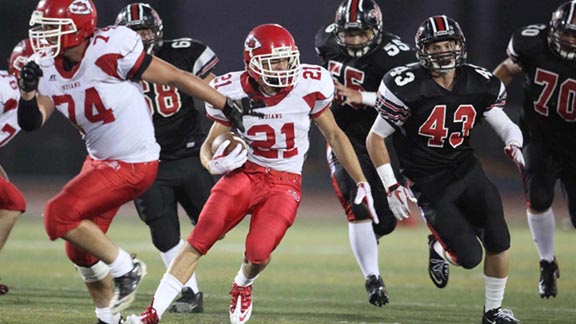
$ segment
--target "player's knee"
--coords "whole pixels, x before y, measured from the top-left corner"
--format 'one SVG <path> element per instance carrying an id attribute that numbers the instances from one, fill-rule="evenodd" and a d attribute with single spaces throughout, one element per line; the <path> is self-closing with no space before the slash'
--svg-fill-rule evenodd
<path id="1" fill-rule="evenodd" d="M 272 250 L 270 247 L 263 245 L 256 245 L 252 246 L 248 245 L 247 248 L 245 256 L 248 261 L 253 264 L 260 265 L 258 264 L 263 264 L 269 260 L 271 256 Z"/>
<path id="2" fill-rule="evenodd" d="M 481 248 L 479 251 L 476 251 L 472 253 L 467 253 L 461 256 L 459 256 L 457 261 L 459 265 L 466 269 L 472 269 L 479 265 L 482 261 L 483 257 L 483 255 Z"/>
<path id="3" fill-rule="evenodd" d="M 11 183 L 3 180 L 3 184 L 1 188 L 4 200 L 1 205 L 0 208 L 1 209 L 24 212 L 26 209 L 26 202 L 24 197 L 20 190 L 15 186 Z"/>
<path id="4" fill-rule="evenodd" d="M 80 220 L 72 215 L 75 213 L 75 208 L 68 202 L 68 199 L 58 196 L 49 201 L 44 210 L 44 223 L 46 232 L 51 240 L 54 240 L 63 236 L 70 230 L 74 228 Z"/>
<path id="5" fill-rule="evenodd" d="M 553 193 L 550 193 L 546 190 L 535 190 L 530 193 L 529 202 L 530 208 L 539 213 L 545 211 L 551 207 L 553 200 Z"/>
<path id="6" fill-rule="evenodd" d="M 75 265 L 78 272 L 81 277 L 85 283 L 90 283 L 100 281 L 104 279 L 109 273 L 110 269 L 108 265 L 101 261 L 99 261 L 92 266 L 86 267 Z"/>
<path id="7" fill-rule="evenodd" d="M 380 217 L 379 220 L 379 224 L 374 224 L 373 222 L 373 229 L 377 237 L 381 237 L 389 234 L 394 231 L 395 228 L 397 224 L 396 218 L 394 216 L 390 217 Z"/>
<path id="8" fill-rule="evenodd" d="M 179 233 L 170 234 L 168 233 L 153 233 L 152 238 L 153 245 L 161 252 L 166 252 L 178 245 L 180 241 L 180 237 Z"/>

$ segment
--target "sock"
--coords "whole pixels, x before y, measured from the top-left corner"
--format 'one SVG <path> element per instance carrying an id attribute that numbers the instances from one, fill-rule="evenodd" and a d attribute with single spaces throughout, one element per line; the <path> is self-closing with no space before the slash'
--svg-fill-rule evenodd
<path id="1" fill-rule="evenodd" d="M 98 308 L 95 308 L 96 317 L 101 321 L 110 324 L 116 324 L 120 322 L 121 317 L 120 313 L 114 314 L 112 312 L 110 307 L 100 308 L 96 307 Z"/>
<path id="2" fill-rule="evenodd" d="M 167 268 L 168 268 L 170 264 L 175 257 L 178 252 L 187 242 L 181 239 L 178 244 L 169 250 L 165 252 L 161 252 L 161 257 L 166 267 Z M 196 294 L 199 290 L 198 283 L 197 284 L 196 276 L 195 272 L 194 272 L 191 277 L 184 285 L 186 287 L 190 287 Z"/>
<path id="3" fill-rule="evenodd" d="M 507 277 L 503 278 L 499 278 L 489 277 L 484 274 L 485 284 L 485 312 L 496 308 L 501 307 L 502 301 L 504 297 L 505 288 L 507 280 Z"/>
<path id="4" fill-rule="evenodd" d="M 134 265 L 131 256 L 127 252 L 122 249 L 118 248 L 118 255 L 114 261 L 109 265 L 111 273 L 114 278 L 120 277 L 120 276 L 124 275 L 133 269 Z"/>
<path id="5" fill-rule="evenodd" d="M 235 283 L 239 286 L 240 286 L 244 287 L 252 285 L 254 281 L 258 278 L 258 275 L 253 278 L 250 279 L 245 276 L 242 269 L 242 265 L 236 276 L 234 279 L 234 283 Z"/>
<path id="6" fill-rule="evenodd" d="M 527 209 L 527 216 L 528 222 L 538 254 L 541 260 L 545 260 L 549 262 L 553 261 L 554 257 L 554 242 L 555 220 L 554 214 L 551 208 L 541 213 L 532 213 Z"/>
<path id="7" fill-rule="evenodd" d="M 172 302 L 181 291 L 182 289 L 182 283 L 172 275 L 165 273 L 154 295 L 153 300 L 152 306 L 157 312 L 159 319 L 161 318 L 163 314 L 168 308 Z"/>
<path id="8" fill-rule="evenodd" d="M 362 223 L 348 223 L 349 237 L 349 242 L 357 262 L 365 278 L 371 275 L 379 276 L 378 246 L 371 222 L 364 222 Z"/>

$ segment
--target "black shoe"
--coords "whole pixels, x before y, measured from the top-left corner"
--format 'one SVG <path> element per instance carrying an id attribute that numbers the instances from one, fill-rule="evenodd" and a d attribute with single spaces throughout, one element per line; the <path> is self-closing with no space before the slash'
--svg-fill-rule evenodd
<path id="1" fill-rule="evenodd" d="M 550 262 L 543 260 L 540 261 L 540 278 L 538 286 L 540 297 L 549 299 L 551 297 L 556 297 L 557 293 L 557 280 L 560 276 L 558 264 L 555 257 L 552 262 Z"/>
<path id="2" fill-rule="evenodd" d="M 498 308 L 492 309 L 484 313 L 482 320 L 482 324 L 517 324 L 521 322 L 518 319 L 514 318 L 512 311 L 499 307 Z"/>
<path id="3" fill-rule="evenodd" d="M 4 285 L 5 284 L 0 284 L 0 296 L 7 294 L 9 290 L 8 286 Z"/>
<path id="4" fill-rule="evenodd" d="M 129 307 L 135 299 L 136 291 L 146 273 L 147 273 L 145 263 L 138 259 L 134 258 L 133 261 L 133 269 L 124 275 L 113 279 L 115 285 L 113 298 L 111 304 L 111 309 L 113 313 L 119 313 Z"/>
<path id="5" fill-rule="evenodd" d="M 447 285 L 449 278 L 449 263 L 445 260 L 435 251 L 433 247 L 436 240 L 433 235 L 428 235 L 429 255 L 429 259 L 428 272 L 431 279 L 435 286 L 439 288 L 443 288 Z"/>
<path id="6" fill-rule="evenodd" d="M 203 293 L 201 292 L 196 293 L 189 287 L 184 287 L 181 292 L 181 297 L 172 303 L 172 304 L 169 308 L 169 312 L 174 313 L 199 313 L 203 312 Z"/>
<path id="7" fill-rule="evenodd" d="M 430 251 L 430 255 L 428 259 L 428 273 L 430 276 L 430 278 L 436 287 L 440 288 L 444 288 L 448 283 L 448 279 L 450 276 L 450 263 L 442 258 L 434 249 L 434 243 L 436 243 L 436 240 L 433 235 L 428 235 L 428 250 Z"/>
<path id="8" fill-rule="evenodd" d="M 382 279 L 380 275 L 376 276 L 377 275 L 370 275 L 367 279 L 365 283 L 365 287 L 368 294 L 369 300 L 370 303 L 376 306 L 381 307 L 389 303 L 389 299 L 386 288 Z"/>

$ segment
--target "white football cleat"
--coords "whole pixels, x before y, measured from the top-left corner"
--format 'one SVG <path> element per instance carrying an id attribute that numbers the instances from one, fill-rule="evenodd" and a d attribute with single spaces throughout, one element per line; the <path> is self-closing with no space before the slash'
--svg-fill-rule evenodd
<path id="1" fill-rule="evenodd" d="M 230 320 L 230 324 L 242 324 L 247 323 L 250 318 L 253 306 L 252 301 L 252 286 L 247 286 L 245 287 L 239 286 L 234 282 L 230 292 L 231 298 L 232 296 L 231 303 L 229 310 Z"/>

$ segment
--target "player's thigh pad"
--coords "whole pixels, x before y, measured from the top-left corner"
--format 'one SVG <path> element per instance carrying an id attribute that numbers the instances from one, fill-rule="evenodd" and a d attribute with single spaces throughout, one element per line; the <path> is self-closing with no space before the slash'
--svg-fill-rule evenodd
<path id="1" fill-rule="evenodd" d="M 550 208 L 554 198 L 554 189 L 555 183 L 559 176 L 559 169 L 552 156 L 540 141 L 531 141 L 526 143 L 523 149 L 526 165 L 522 172 L 522 176 L 524 188 L 528 202 L 529 207 L 537 211 L 542 212 Z"/>

